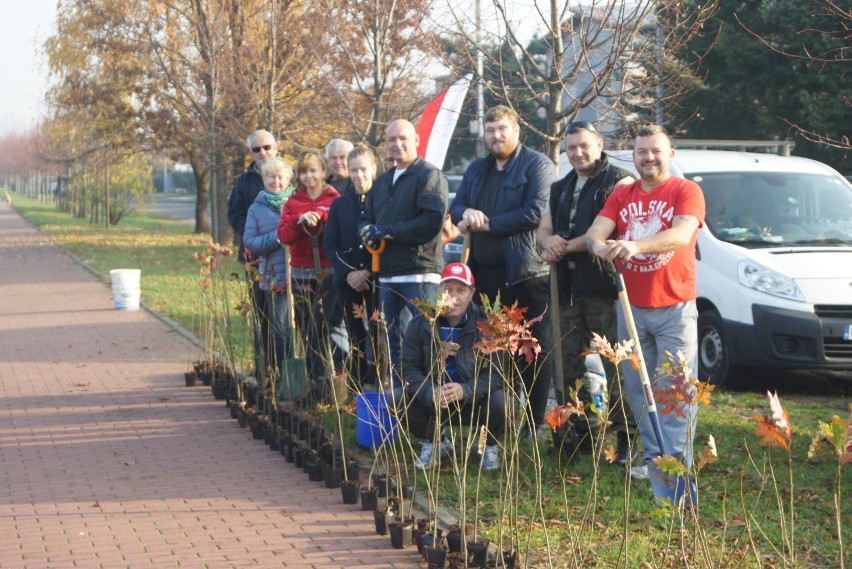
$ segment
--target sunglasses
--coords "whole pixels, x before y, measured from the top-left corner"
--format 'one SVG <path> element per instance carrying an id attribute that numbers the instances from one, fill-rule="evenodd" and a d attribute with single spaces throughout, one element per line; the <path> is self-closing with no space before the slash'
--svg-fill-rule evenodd
<path id="1" fill-rule="evenodd" d="M 580 130 L 586 130 L 597 134 L 597 131 L 592 123 L 587 121 L 576 121 L 568 124 L 566 131 L 567 134 L 574 134 Z"/>
<path id="2" fill-rule="evenodd" d="M 266 151 L 270 151 L 274 145 L 270 144 L 265 144 L 267 145 L 257 146 L 251 147 L 251 151 L 254 153 L 258 153 L 262 150 Z"/>

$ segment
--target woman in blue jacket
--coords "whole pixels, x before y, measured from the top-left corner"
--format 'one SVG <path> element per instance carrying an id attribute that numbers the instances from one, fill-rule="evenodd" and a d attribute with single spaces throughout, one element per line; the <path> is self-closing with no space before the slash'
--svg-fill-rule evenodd
<path id="1" fill-rule="evenodd" d="M 270 326 L 274 329 L 276 365 L 286 357 L 285 347 L 290 345 L 287 337 L 289 310 L 286 292 L 286 260 L 284 250 L 276 234 L 279 224 L 282 207 L 294 190 L 290 182 L 293 177 L 293 169 L 283 158 L 275 157 L 265 162 L 261 168 L 264 187 L 248 210 L 243 241 L 244 246 L 254 258 L 258 259 L 258 277 L 260 286 L 267 298 L 266 306 L 270 308 L 267 314 L 257 315 L 256 322 L 262 326 Z M 262 361 L 255 364 L 263 365 Z"/>

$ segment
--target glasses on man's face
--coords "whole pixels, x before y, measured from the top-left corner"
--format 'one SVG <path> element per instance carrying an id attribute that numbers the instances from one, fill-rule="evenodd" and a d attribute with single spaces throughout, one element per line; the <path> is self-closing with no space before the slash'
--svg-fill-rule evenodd
<path id="1" fill-rule="evenodd" d="M 264 145 L 251 147 L 251 151 L 254 153 L 258 153 L 262 150 L 266 151 L 270 151 L 274 145 L 270 144 L 266 144 Z"/>
<path id="2" fill-rule="evenodd" d="M 587 121 L 576 121 L 568 124 L 566 130 L 566 134 L 574 134 L 581 130 L 586 130 L 595 133 L 597 133 L 596 129 L 592 123 Z"/>

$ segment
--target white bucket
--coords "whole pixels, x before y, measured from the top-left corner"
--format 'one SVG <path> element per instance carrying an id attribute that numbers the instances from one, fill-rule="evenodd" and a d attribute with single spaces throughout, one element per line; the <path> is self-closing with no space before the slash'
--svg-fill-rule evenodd
<path id="1" fill-rule="evenodd" d="M 115 269 L 110 271 L 112 287 L 116 310 L 139 310 L 141 291 L 140 285 L 141 270 L 137 269 Z"/>

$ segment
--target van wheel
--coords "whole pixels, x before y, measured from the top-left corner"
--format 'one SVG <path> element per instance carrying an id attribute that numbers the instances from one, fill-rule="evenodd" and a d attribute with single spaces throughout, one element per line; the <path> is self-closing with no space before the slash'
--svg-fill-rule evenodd
<path id="1" fill-rule="evenodd" d="M 720 385 L 726 382 L 731 371 L 730 354 L 725 341 L 722 320 L 717 311 L 710 309 L 699 313 L 697 324 L 698 328 L 698 360 L 699 364 L 698 375 L 700 380 Z"/>

